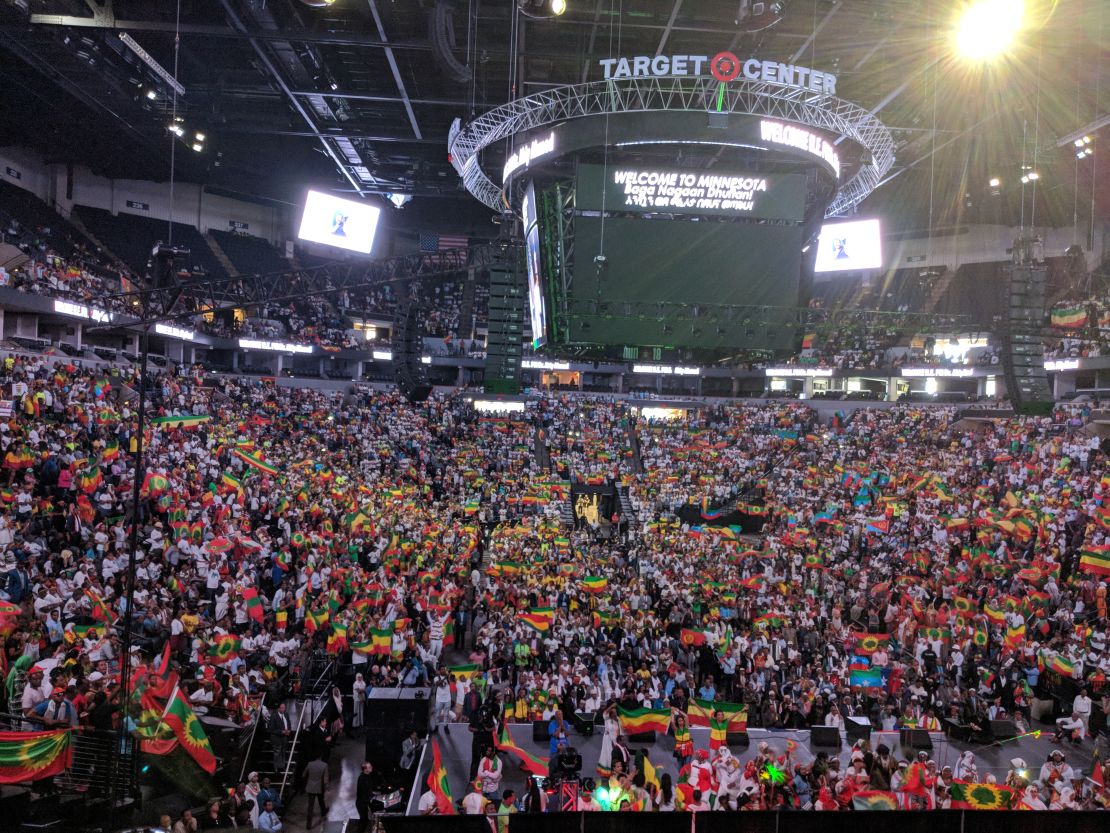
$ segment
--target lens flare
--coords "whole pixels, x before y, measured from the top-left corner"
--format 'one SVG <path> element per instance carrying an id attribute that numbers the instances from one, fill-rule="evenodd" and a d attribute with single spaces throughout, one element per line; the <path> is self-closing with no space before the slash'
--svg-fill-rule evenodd
<path id="1" fill-rule="evenodd" d="M 1004 53 L 1011 45 L 1022 27 L 1024 10 L 1022 0 L 975 0 L 965 8 L 960 18 L 955 36 L 956 49 L 964 58 L 974 61 L 988 61 Z"/>

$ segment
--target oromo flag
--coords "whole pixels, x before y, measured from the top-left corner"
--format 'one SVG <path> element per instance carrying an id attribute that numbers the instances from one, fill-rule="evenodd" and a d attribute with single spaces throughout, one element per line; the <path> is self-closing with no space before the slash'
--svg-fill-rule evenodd
<path id="1" fill-rule="evenodd" d="M 217 762 L 203 728 L 192 707 L 179 688 L 176 689 L 163 718 L 164 722 L 172 728 L 179 742 L 200 767 L 210 774 L 214 773 Z"/>
<path id="2" fill-rule="evenodd" d="M 71 731 L 64 730 L 37 732 L 0 732 L 0 785 L 40 780 L 62 773 L 72 765 Z"/>

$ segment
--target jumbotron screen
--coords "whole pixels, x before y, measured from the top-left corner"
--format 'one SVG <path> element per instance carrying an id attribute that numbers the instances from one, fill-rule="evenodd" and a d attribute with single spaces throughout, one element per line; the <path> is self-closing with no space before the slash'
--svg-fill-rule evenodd
<path id="1" fill-rule="evenodd" d="M 731 170 L 698 170 L 612 165 L 614 166 L 582 165 L 578 168 L 576 202 L 578 209 L 617 212 L 717 216 L 739 219 L 798 221 L 803 219 L 805 204 L 805 180 L 800 174 L 770 174 Z"/>
<path id="2" fill-rule="evenodd" d="M 598 270 L 592 259 L 602 251 L 602 218 L 578 216 L 575 221 L 576 263 L 572 299 L 595 299 L 607 308 L 602 315 L 568 317 L 568 340 L 603 344 L 681 346 L 710 348 L 789 349 L 795 334 L 785 319 L 768 328 L 766 315 L 726 314 L 723 305 L 760 305 L 795 308 L 798 301 L 803 230 L 798 226 L 740 224 L 717 220 L 699 221 L 664 219 L 611 218 L 604 220 L 604 265 Z M 664 304 L 657 315 L 645 306 L 654 303 Z M 581 304 L 569 304 L 568 309 L 581 309 Z"/>
<path id="3" fill-rule="evenodd" d="M 298 234 L 299 239 L 344 249 L 363 254 L 371 253 L 381 213 L 381 208 L 367 203 L 344 199 L 316 191 L 309 191 L 307 197 Z"/>

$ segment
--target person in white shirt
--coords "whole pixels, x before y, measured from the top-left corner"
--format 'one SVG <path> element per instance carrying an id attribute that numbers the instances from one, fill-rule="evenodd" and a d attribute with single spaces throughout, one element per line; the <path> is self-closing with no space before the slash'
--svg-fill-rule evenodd
<path id="1" fill-rule="evenodd" d="M 577 811 L 593 812 L 600 811 L 600 806 L 594 801 L 592 792 L 584 791 L 580 793 L 577 803 Z"/>
<path id="2" fill-rule="evenodd" d="M 489 800 L 482 793 L 482 780 L 476 779 L 472 784 L 472 790 L 463 798 L 461 802 L 464 814 L 475 815 L 479 815 L 484 813 Z"/>
<path id="3" fill-rule="evenodd" d="M 1087 691 L 1084 687 L 1073 700 L 1072 709 L 1074 716 L 1080 720 L 1083 724 L 1084 730 L 1084 736 L 1088 735 L 1090 730 L 1089 724 L 1092 707 L 1092 699 L 1087 695 Z"/>
<path id="4" fill-rule="evenodd" d="M 418 803 L 418 811 L 419 815 L 432 815 L 438 813 L 438 804 L 436 796 L 431 790 L 427 790 L 421 796 Z"/>
<path id="5" fill-rule="evenodd" d="M 490 801 L 495 800 L 499 794 L 500 786 L 503 775 L 503 765 L 494 747 L 490 746 L 479 764 L 477 776 L 482 782 L 482 791 Z"/>

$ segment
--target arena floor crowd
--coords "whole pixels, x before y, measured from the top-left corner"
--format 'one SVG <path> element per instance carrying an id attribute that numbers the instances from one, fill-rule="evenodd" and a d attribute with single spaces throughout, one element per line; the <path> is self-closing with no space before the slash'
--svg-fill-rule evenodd
<path id="1" fill-rule="evenodd" d="M 464 395 L 439 393 L 415 406 L 391 391 L 345 397 L 240 378 L 201 379 L 181 370 L 155 374 L 140 496 L 143 511 L 133 612 L 124 593 L 137 435 L 132 373 L 78 367 L 53 357 L 6 357 L 0 379 L 15 408 L 1 428 L 0 594 L 7 675 L 3 709 L 33 724 L 141 728 L 141 718 L 119 690 L 120 622 L 133 615 L 138 668 L 173 665 L 192 708 L 245 724 L 259 715 L 274 728 L 266 694 L 298 674 L 316 650 L 354 667 L 327 720 L 353 730 L 368 722 L 365 693 L 382 686 L 431 685 L 434 723 L 471 722 L 474 784 L 448 784 L 467 812 L 539 808 L 542 790 L 506 797 L 482 760 L 488 743 L 502 748 L 500 767 L 514 767 L 519 757 L 503 724 L 549 721 L 554 758 L 573 711 L 606 714 L 595 767 L 616 809 L 864 809 L 877 800 L 918 808 L 997 805 L 1052 810 L 1104 809 L 1110 801 L 1101 764 L 1072 766 L 1077 749 L 1088 756 L 1108 734 L 1107 582 L 1110 578 L 1110 466 L 1097 438 L 1083 430 L 1089 412 L 1063 407 L 1051 416 L 964 421 L 950 408 L 861 409 L 823 425 L 805 404 L 710 405 L 674 423 L 637 423 L 621 400 L 541 396 L 521 415 L 479 418 Z M 1062 755 L 1012 763 L 1008 772 L 978 771 L 973 753 L 950 768 L 925 758 L 900 761 L 888 746 L 861 747 L 845 767 L 770 747 L 742 765 L 716 737 L 717 730 L 838 727 L 861 716 L 877 730 L 942 729 L 946 720 L 989 744 L 990 720 L 1013 719 L 1018 732 L 1050 731 Z M 560 514 L 576 482 L 614 482 L 627 489 L 635 513 L 570 527 Z M 664 715 L 674 737 L 673 763 L 661 777 L 625 744 L 639 709 Z M 213 817 L 265 826 L 262 783 L 238 784 Z M 757 535 L 713 522 L 736 506 L 766 523 Z M 431 789 L 420 811 L 450 812 L 454 801 Z M 539 427 L 554 467 L 541 470 L 532 446 Z M 764 789 L 769 764 L 784 776 L 775 790 Z M 704 523 L 683 522 L 676 513 L 693 505 Z M 627 437 L 637 432 L 643 473 Z M 687 737 L 684 722 L 711 728 Z M 1045 703 L 1060 719 L 1042 724 Z"/>

